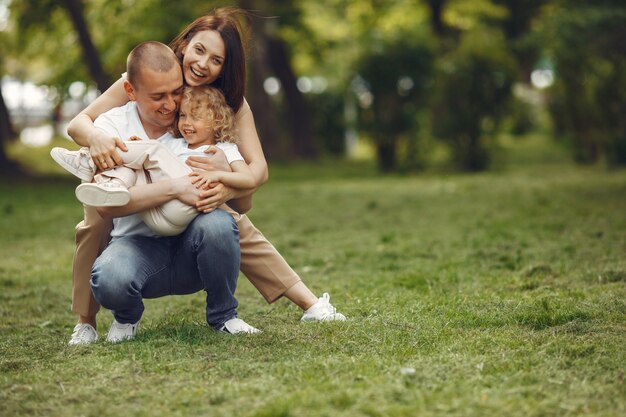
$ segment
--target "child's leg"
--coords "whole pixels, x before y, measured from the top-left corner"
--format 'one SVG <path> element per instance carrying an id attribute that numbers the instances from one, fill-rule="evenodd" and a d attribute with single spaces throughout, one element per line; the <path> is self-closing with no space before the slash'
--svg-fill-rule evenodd
<path id="1" fill-rule="evenodd" d="M 161 236 L 174 236 L 183 232 L 191 221 L 199 214 L 196 208 L 190 206 L 176 199 L 168 202 L 160 206 L 141 212 L 140 217 L 153 232 Z"/>
<path id="2" fill-rule="evenodd" d="M 126 141 L 127 152 L 119 152 L 125 165 L 100 173 L 94 177 L 96 184 L 81 184 L 76 190 L 77 198 L 85 204 L 95 206 L 121 206 L 128 203 L 130 196 L 127 189 L 137 183 L 137 172 L 144 179 L 143 171 L 148 170 L 152 182 L 187 175 L 191 170 L 176 157 L 169 149 L 157 142 L 151 141 Z M 144 219 L 146 223 L 155 233 L 166 236 L 180 234 L 197 214 L 195 210 L 174 199 L 165 209 L 158 207 L 146 214 Z M 121 184 L 122 188 L 116 184 Z"/>
<path id="3" fill-rule="evenodd" d="M 192 171 L 191 168 L 179 160 L 177 156 L 168 148 L 158 142 L 150 141 L 127 141 L 125 143 L 129 152 L 120 152 L 125 166 L 135 169 L 145 169 L 150 172 L 150 176 L 153 182 L 159 181 L 161 179 L 174 178 L 187 175 Z"/>
<path id="4" fill-rule="evenodd" d="M 94 182 L 101 184 L 111 182 L 122 186 L 125 188 L 129 188 L 136 183 L 137 175 L 135 170 L 131 168 L 125 166 L 121 166 L 108 170 L 104 171 L 94 176 Z"/>
<path id="5" fill-rule="evenodd" d="M 191 172 L 190 168 L 178 159 L 172 151 L 158 143 L 127 141 L 128 152 L 121 154 L 125 162 L 126 166 L 135 167 L 148 170 L 152 183 L 167 178 L 174 178 L 187 175 Z M 179 235 L 198 214 L 198 210 L 177 200 L 172 200 L 164 205 L 140 213 L 141 218 L 152 231 L 159 235 L 166 236 Z M 136 183 L 146 183 L 145 177 L 142 172 L 136 179 Z"/>

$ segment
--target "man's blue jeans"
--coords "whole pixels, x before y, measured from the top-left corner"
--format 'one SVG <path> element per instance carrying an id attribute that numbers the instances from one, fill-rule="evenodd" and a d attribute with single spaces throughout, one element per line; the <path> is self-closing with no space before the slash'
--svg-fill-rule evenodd
<path id="1" fill-rule="evenodd" d="M 218 209 L 212 212 L 198 215 L 181 235 L 169 237 L 127 236 L 114 238 L 95 262 L 91 277 L 91 287 L 95 298 L 104 307 L 111 310 L 119 323 L 135 323 L 139 321 L 144 310 L 143 298 L 156 298 L 168 295 L 192 294 L 201 290 L 206 291 L 206 319 L 209 325 L 217 329 L 221 328 L 225 321 L 235 317 L 238 304 L 234 295 L 239 271 L 240 250 L 239 243 L 239 232 L 233 218 L 223 210 Z"/>

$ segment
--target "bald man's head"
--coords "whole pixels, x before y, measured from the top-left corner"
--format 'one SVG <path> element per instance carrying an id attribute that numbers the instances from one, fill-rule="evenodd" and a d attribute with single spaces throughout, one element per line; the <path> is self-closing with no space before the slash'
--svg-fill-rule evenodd
<path id="1" fill-rule="evenodd" d="M 180 65 L 176 56 L 168 46 L 162 43 L 154 41 L 148 41 L 140 44 L 131 51 L 127 59 L 127 79 L 136 89 L 141 83 L 142 70 L 147 69 L 156 72 L 169 72 L 175 65 Z"/>

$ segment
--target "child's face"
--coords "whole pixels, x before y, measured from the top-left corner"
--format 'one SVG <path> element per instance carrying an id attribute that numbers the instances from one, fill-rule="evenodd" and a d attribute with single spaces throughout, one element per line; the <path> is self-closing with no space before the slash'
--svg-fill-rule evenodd
<path id="1" fill-rule="evenodd" d="M 192 150 L 193 149 L 202 145 L 214 144 L 214 133 L 211 124 L 205 119 L 198 118 L 198 115 L 192 115 L 192 107 L 189 102 L 189 101 L 185 100 L 181 103 L 179 115 L 178 128 Z"/>

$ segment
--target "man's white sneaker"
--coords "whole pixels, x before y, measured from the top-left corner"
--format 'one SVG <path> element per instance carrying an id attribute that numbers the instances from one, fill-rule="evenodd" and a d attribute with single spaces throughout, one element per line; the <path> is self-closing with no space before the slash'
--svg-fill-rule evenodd
<path id="1" fill-rule="evenodd" d="M 306 310 L 301 318 L 301 322 L 322 321 L 345 321 L 346 317 L 342 314 L 336 311 L 336 309 L 330 302 L 330 297 L 328 293 L 324 293 L 313 306 Z"/>
<path id="2" fill-rule="evenodd" d="M 232 318 L 224 323 L 223 327 L 218 331 L 225 333 L 232 334 L 236 334 L 249 333 L 247 334 L 260 333 L 261 330 L 251 326 L 241 319 L 237 318 Z"/>
<path id="3" fill-rule="evenodd" d="M 62 167 L 80 179 L 87 182 L 91 182 L 96 171 L 96 167 L 92 159 L 88 148 L 82 148 L 77 151 L 70 151 L 64 148 L 56 147 L 50 151 L 51 157 Z"/>
<path id="4" fill-rule="evenodd" d="M 87 323 L 78 323 L 74 328 L 70 341 L 67 343 L 71 346 L 92 344 L 96 342 L 98 338 L 98 335 L 94 327 Z"/>
<path id="5" fill-rule="evenodd" d="M 138 329 L 139 323 L 132 323 L 122 324 L 118 322 L 114 319 L 107 336 L 107 341 L 113 343 L 120 342 L 126 340 L 132 340 L 135 336 Z"/>
<path id="6" fill-rule="evenodd" d="M 114 207 L 126 205 L 130 200 L 130 194 L 127 188 L 115 182 L 107 182 L 103 183 L 85 183 L 81 184 L 76 188 L 75 192 L 77 199 L 85 205 L 99 207 Z"/>

